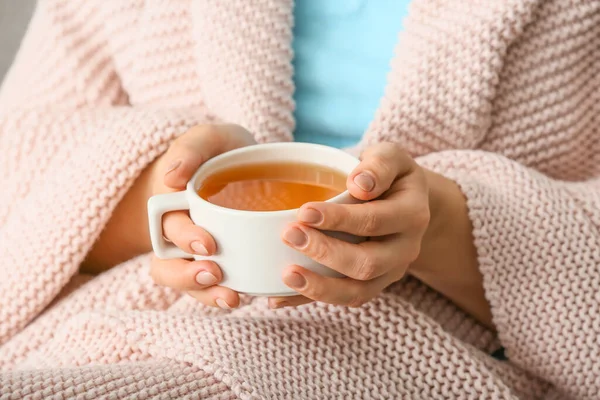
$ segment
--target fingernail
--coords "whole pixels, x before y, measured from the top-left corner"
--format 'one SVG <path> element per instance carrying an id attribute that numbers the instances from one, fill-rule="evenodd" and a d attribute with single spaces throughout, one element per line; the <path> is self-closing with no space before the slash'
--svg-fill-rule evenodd
<path id="1" fill-rule="evenodd" d="M 169 165 L 165 173 L 165 175 L 168 174 L 179 167 L 181 165 L 182 161 L 180 160 L 175 160 Z"/>
<path id="2" fill-rule="evenodd" d="M 373 178 L 373 177 L 365 173 L 360 173 L 359 175 L 355 176 L 354 181 L 355 184 L 364 191 L 369 192 L 375 187 L 375 182 Z"/>
<path id="3" fill-rule="evenodd" d="M 216 300 L 216 304 L 222 309 L 228 310 L 232 308 L 230 307 L 226 301 L 220 298 L 219 298 L 217 299 Z"/>
<path id="4" fill-rule="evenodd" d="M 300 210 L 298 217 L 300 221 L 305 223 L 312 224 L 318 224 L 322 222 L 323 220 L 323 214 L 319 211 L 315 209 L 311 208 L 306 208 Z"/>
<path id="5" fill-rule="evenodd" d="M 298 289 L 303 288 L 306 284 L 306 280 L 303 276 L 298 273 L 295 273 L 295 272 L 285 276 L 284 281 L 285 284 L 292 288 L 294 288 Z"/>
<path id="6" fill-rule="evenodd" d="M 206 247 L 199 241 L 195 241 L 190 244 L 192 249 L 196 254 L 204 256 L 208 256 L 208 251 Z"/>
<path id="7" fill-rule="evenodd" d="M 212 285 L 216 283 L 217 279 L 214 275 L 209 272 L 205 271 L 200 271 L 196 276 L 196 281 L 201 285 Z"/>
<path id="8" fill-rule="evenodd" d="M 270 308 L 273 309 L 277 309 L 285 307 L 290 305 L 290 303 L 286 301 L 283 301 L 279 302 L 271 304 Z"/>
<path id="9" fill-rule="evenodd" d="M 295 247 L 302 247 L 306 245 L 308 238 L 304 232 L 297 228 L 290 228 L 285 231 L 283 235 L 283 239 Z"/>

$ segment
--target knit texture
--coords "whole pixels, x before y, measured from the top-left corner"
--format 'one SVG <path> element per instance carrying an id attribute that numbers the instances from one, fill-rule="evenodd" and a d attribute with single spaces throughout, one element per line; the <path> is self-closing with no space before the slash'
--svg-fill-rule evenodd
<path id="1" fill-rule="evenodd" d="M 167 148 L 171 140 L 194 124 L 221 119 L 246 126 L 260 142 L 291 140 L 294 126 L 291 36 L 292 0 L 71 1 L 41 0 L 15 62 L 0 90 L 0 381 L 0 398 L 232 398 L 583 399 L 600 399 L 600 312 L 600 2 L 593 0 L 414 0 L 401 34 L 382 103 L 359 148 L 384 140 L 400 142 L 425 166 L 456 180 L 467 197 L 484 284 L 498 334 L 488 331 L 440 295 L 410 277 L 394 285 L 370 303 L 356 309 L 317 304 L 271 311 L 263 298 L 243 297 L 240 309 L 225 311 L 204 307 L 187 296 L 153 284 L 148 273 L 149 255 L 139 256 L 96 277 L 80 275 L 77 269 L 122 197 L 145 166 Z M 497 361 L 488 355 L 502 345 L 510 361 Z"/>

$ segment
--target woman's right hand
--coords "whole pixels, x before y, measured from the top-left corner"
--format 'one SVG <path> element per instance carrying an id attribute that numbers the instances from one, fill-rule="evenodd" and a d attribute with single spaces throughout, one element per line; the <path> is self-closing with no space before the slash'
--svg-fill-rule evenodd
<path id="1" fill-rule="evenodd" d="M 251 134 L 241 126 L 229 124 L 220 125 L 200 125 L 192 128 L 173 142 L 167 152 L 153 163 L 150 182 L 150 195 L 179 191 L 183 190 L 197 169 L 206 161 L 224 152 L 256 143 Z M 217 264 L 211 261 L 198 261 L 183 259 L 173 259 L 163 260 L 153 256 L 151 268 L 151 275 L 155 283 L 186 292 L 205 305 L 229 309 L 239 306 L 239 296 L 237 292 L 217 285 L 222 279 L 222 273 Z M 209 256 L 215 253 L 217 249 L 216 243 L 209 233 L 193 223 L 186 211 L 176 211 L 165 214 L 163 218 L 163 230 L 165 238 L 172 242 L 187 253 Z"/>

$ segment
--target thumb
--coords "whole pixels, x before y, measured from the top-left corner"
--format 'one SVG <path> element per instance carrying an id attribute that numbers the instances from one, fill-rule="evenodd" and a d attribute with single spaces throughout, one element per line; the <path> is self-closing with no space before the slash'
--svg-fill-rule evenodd
<path id="1" fill-rule="evenodd" d="M 417 168 L 417 164 L 400 145 L 393 143 L 383 142 L 374 145 L 366 149 L 362 154 L 360 163 L 349 176 L 347 182 L 347 187 L 351 195 L 358 199 L 366 201 L 377 198 L 389 189 L 396 179 L 409 175 Z"/>
<path id="2" fill-rule="evenodd" d="M 204 162 L 224 152 L 256 143 L 251 134 L 241 126 L 230 124 L 220 125 L 199 125 L 192 128 L 174 141 L 168 150 L 162 157 L 161 163 L 164 175 L 164 184 L 168 187 L 174 189 L 183 189 L 196 171 Z"/>

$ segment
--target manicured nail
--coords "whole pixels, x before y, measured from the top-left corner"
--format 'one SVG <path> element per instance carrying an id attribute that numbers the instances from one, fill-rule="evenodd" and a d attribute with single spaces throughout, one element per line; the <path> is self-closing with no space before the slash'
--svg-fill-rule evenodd
<path id="1" fill-rule="evenodd" d="M 208 256 L 208 251 L 206 247 L 199 241 L 193 241 L 190 246 L 191 246 L 192 249 L 196 254 L 204 256 Z"/>
<path id="2" fill-rule="evenodd" d="M 323 220 L 323 214 L 319 211 L 315 209 L 311 208 L 305 208 L 300 210 L 298 217 L 300 221 L 305 223 L 312 224 L 320 224 Z"/>
<path id="3" fill-rule="evenodd" d="M 297 228 L 290 228 L 285 231 L 283 235 L 283 239 L 295 247 L 301 248 L 307 244 L 308 238 L 304 232 Z"/>
<path id="4" fill-rule="evenodd" d="M 182 161 L 180 160 L 175 160 L 169 165 L 165 173 L 165 175 L 168 174 L 179 167 L 181 165 Z"/>
<path id="5" fill-rule="evenodd" d="M 204 271 L 200 271 L 196 276 L 196 280 L 200 285 L 204 285 L 206 286 L 215 284 L 217 282 L 217 278 L 212 274 L 210 272 Z"/>
<path id="6" fill-rule="evenodd" d="M 364 191 L 369 192 L 375 187 L 375 182 L 372 176 L 369 175 L 363 172 L 354 177 L 354 182 L 355 184 Z"/>
<path id="7" fill-rule="evenodd" d="M 230 307 L 226 301 L 220 298 L 219 298 L 217 299 L 216 300 L 216 304 L 222 309 L 228 310 L 232 308 Z"/>
<path id="8" fill-rule="evenodd" d="M 281 302 L 274 303 L 270 305 L 270 308 L 273 309 L 277 309 L 285 307 L 290 305 L 290 303 L 286 301 L 279 301 Z"/>
<path id="9" fill-rule="evenodd" d="M 298 273 L 293 272 L 288 275 L 287 274 L 284 278 L 284 283 L 290 287 L 292 288 L 299 289 L 303 288 L 306 284 L 306 280 L 303 276 Z"/>

